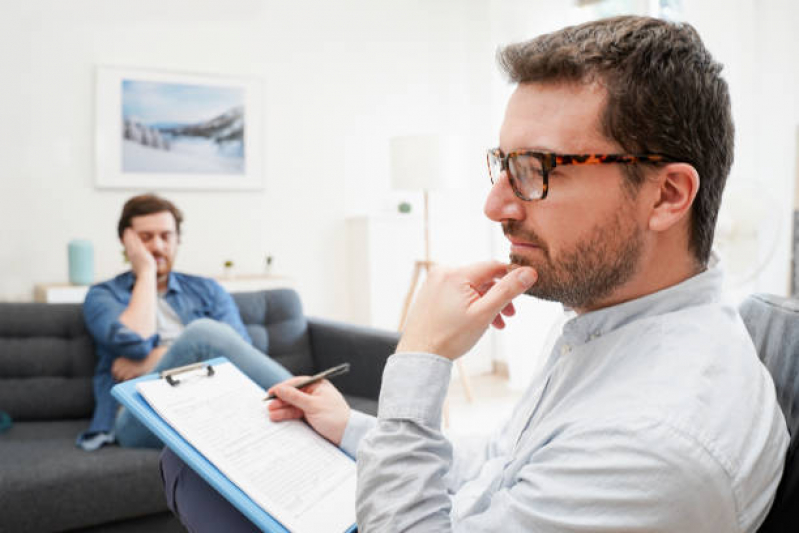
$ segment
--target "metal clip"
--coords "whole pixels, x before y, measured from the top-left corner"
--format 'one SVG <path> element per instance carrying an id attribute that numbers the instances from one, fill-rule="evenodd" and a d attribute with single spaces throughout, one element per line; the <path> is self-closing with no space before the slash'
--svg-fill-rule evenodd
<path id="1" fill-rule="evenodd" d="M 160 377 L 165 379 L 172 386 L 177 386 L 181 381 L 173 377 L 175 375 L 202 369 L 204 366 L 207 370 L 206 378 L 214 375 L 214 368 L 209 364 L 201 362 L 165 370 L 160 372 Z"/>

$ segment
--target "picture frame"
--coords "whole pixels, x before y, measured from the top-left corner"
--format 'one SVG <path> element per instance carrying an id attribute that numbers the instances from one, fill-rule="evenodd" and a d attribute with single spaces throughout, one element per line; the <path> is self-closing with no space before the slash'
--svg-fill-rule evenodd
<path id="1" fill-rule="evenodd" d="M 178 189 L 203 190 L 257 190 L 263 188 L 262 111 L 262 85 L 259 80 L 219 76 L 100 66 L 96 69 L 95 182 L 96 188 L 161 190 Z"/>

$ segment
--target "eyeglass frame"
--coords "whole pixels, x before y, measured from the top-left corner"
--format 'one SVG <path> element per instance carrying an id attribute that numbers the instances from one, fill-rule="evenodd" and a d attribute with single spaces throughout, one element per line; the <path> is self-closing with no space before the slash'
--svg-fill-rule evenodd
<path id="1" fill-rule="evenodd" d="M 509 183 L 516 197 L 523 201 L 531 201 L 542 200 L 546 198 L 549 190 L 549 173 L 558 166 L 604 164 L 618 163 L 623 164 L 650 163 L 664 163 L 679 162 L 676 158 L 663 154 L 558 154 L 550 152 L 541 152 L 530 150 L 522 150 L 512 151 L 504 156 L 500 148 L 494 148 L 487 151 L 487 161 L 489 176 L 492 185 L 496 183 L 492 174 L 491 157 L 496 158 L 500 163 L 500 172 L 505 171 L 508 176 Z M 509 170 L 509 160 L 519 156 L 533 156 L 541 162 L 542 186 L 542 192 L 540 197 L 532 198 L 525 198 L 520 192 L 515 180 L 517 180 Z"/>

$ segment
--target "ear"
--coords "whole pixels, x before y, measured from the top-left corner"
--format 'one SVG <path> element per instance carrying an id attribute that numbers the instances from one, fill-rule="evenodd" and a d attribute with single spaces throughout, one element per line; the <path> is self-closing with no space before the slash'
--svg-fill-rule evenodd
<path id="1" fill-rule="evenodd" d="M 657 176 L 657 190 L 655 194 L 655 199 L 649 219 L 649 229 L 656 232 L 666 231 L 688 216 L 700 185 L 700 179 L 697 171 L 692 165 L 685 163 L 671 163 L 661 169 Z"/>

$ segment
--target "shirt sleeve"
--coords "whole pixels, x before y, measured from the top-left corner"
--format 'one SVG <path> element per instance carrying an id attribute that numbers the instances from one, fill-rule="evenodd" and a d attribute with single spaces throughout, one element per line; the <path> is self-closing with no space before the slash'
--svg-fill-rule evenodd
<path id="1" fill-rule="evenodd" d="M 212 279 L 209 279 L 213 301 L 211 308 L 212 312 L 211 318 L 229 325 L 245 340 L 252 345 L 252 340 L 247 331 L 243 323 L 239 310 L 232 297 L 219 283 Z"/>
<path id="2" fill-rule="evenodd" d="M 378 422 L 358 448 L 357 517 L 360 531 L 448 531 L 465 532 L 528 531 L 543 533 L 565 533 L 591 531 L 667 532 L 742 531 L 736 520 L 736 504 L 727 470 L 713 458 L 705 446 L 665 423 L 646 420 L 621 420 L 591 421 L 586 425 L 566 427 L 560 435 L 521 460 L 527 461 L 511 479 L 498 479 L 495 491 L 471 504 L 459 517 L 452 514 L 452 499 L 458 488 L 451 485 L 453 464 L 452 446 L 439 430 L 440 405 L 445 384 L 443 364 L 428 356 L 401 354 L 390 359 L 385 371 Z M 439 373 L 437 391 L 425 377 L 417 386 L 399 372 L 417 374 Z M 476 455 L 473 459 L 478 471 L 485 459 Z"/>
<path id="3" fill-rule="evenodd" d="M 122 356 L 132 359 L 144 359 L 159 343 L 159 337 L 157 333 L 145 338 L 120 322 L 118 317 L 126 310 L 126 305 L 117 299 L 108 288 L 101 285 L 96 285 L 91 288 L 87 294 L 83 306 L 84 321 L 89 332 L 96 343 L 103 346 L 116 356 Z"/>

